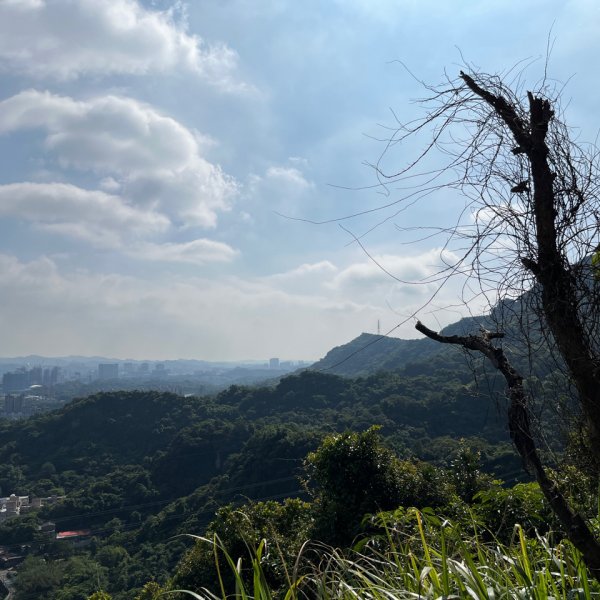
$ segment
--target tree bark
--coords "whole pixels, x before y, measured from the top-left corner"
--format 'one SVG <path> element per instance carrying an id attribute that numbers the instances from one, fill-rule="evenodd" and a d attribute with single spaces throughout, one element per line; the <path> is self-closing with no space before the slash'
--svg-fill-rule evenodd
<path id="1" fill-rule="evenodd" d="M 552 334 L 558 350 L 562 356 L 578 393 L 580 403 L 589 428 L 592 450 L 600 461 L 600 359 L 593 350 L 584 325 L 583 317 L 578 310 L 576 286 L 567 258 L 559 250 L 556 220 L 557 216 L 557 200 L 554 187 L 555 174 L 551 170 L 548 159 L 549 151 L 546 140 L 549 125 L 555 114 L 548 100 L 537 97 L 528 91 L 529 109 L 529 123 L 519 117 L 514 106 L 503 98 L 495 95 L 479 86 L 473 78 L 461 71 L 461 77 L 471 91 L 489 104 L 496 114 L 511 131 L 520 153 L 525 154 L 529 160 L 532 182 L 532 208 L 535 219 L 537 254 L 536 258 L 523 257 L 522 262 L 534 275 L 541 289 L 541 311 Z"/>

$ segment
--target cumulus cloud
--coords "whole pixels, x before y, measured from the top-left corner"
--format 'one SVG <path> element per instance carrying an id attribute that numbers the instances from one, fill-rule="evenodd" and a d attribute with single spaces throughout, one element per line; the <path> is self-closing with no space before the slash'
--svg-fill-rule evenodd
<path id="1" fill-rule="evenodd" d="M 343 305 L 347 303 L 362 307 L 368 314 L 375 315 L 373 323 L 380 319 L 402 324 L 396 333 L 406 337 L 415 337 L 413 314 L 435 314 L 433 323 L 448 324 L 471 310 L 477 313 L 484 311 L 483 298 L 475 297 L 469 307 L 463 307 L 462 312 L 455 308 L 465 296 L 465 276 L 457 275 L 445 280 L 439 271 L 457 260 L 457 256 L 445 250 L 433 249 L 424 253 L 406 256 L 389 254 L 374 256 L 376 263 L 366 258 L 343 266 L 327 261 L 303 264 L 286 272 L 274 274 L 261 280 L 266 286 L 275 288 L 285 293 L 307 295 Z"/>
<path id="2" fill-rule="evenodd" d="M 316 263 L 305 263 L 288 271 L 270 276 L 271 280 L 286 281 L 305 279 L 306 277 L 321 276 L 328 276 L 338 271 L 338 268 L 334 264 L 329 261 L 320 261 Z"/>
<path id="3" fill-rule="evenodd" d="M 334 264 L 329 261 L 320 261 L 316 263 L 304 263 L 288 271 L 274 274 L 264 278 L 266 283 L 277 287 L 288 292 L 318 294 L 322 293 L 330 280 L 339 270 Z"/>
<path id="4" fill-rule="evenodd" d="M 227 210 L 237 191 L 237 184 L 219 168 L 202 157 L 199 143 L 202 139 L 174 119 L 161 114 L 153 108 L 130 98 L 107 96 L 80 101 L 46 92 L 28 90 L 0 102 L 0 134 L 27 129 L 40 129 L 45 132 L 44 145 L 46 151 L 56 156 L 62 167 L 90 171 L 104 176 L 100 184 L 113 191 L 120 188 L 122 194 L 133 204 L 161 211 L 180 223 L 210 227 L 215 227 L 218 211 Z"/>
<path id="5" fill-rule="evenodd" d="M 183 168 L 199 150 L 194 135 L 175 120 L 160 114 L 150 107 L 130 98 L 106 96 L 80 102 L 71 98 L 33 90 L 27 90 L 0 102 L 0 132 L 4 133 L 27 128 L 39 128 L 48 132 L 44 143 L 47 149 L 56 153 L 64 166 L 101 171 L 125 172 L 157 168 Z"/>
<path id="6" fill-rule="evenodd" d="M 237 251 L 227 244 L 203 238 L 183 243 L 165 243 L 161 244 L 145 243 L 133 246 L 128 251 L 128 255 L 145 260 L 202 265 L 215 262 L 231 262 L 238 255 Z"/>
<path id="7" fill-rule="evenodd" d="M 299 159 L 290 158 L 287 165 L 271 165 L 260 174 L 254 173 L 249 176 L 245 190 L 247 198 L 262 203 L 268 202 L 272 209 L 290 216 L 298 216 L 302 213 L 306 200 L 314 193 L 315 185 L 298 166 L 308 167 L 307 163 Z"/>
<path id="8" fill-rule="evenodd" d="M 20 72 L 36 78 L 65 80 L 88 74 L 143 74 L 153 71 L 163 72 L 175 69 L 183 69 L 195 73 L 220 86 L 235 87 L 231 74 L 237 64 L 237 54 L 224 44 L 209 46 L 197 36 L 187 33 L 183 24 L 175 21 L 172 11 L 158 11 L 145 9 L 138 0 L 3 0 L 0 4 L 0 68 Z"/>
<path id="9" fill-rule="evenodd" d="M 321 294 L 375 304 L 382 303 L 389 295 L 390 291 L 400 289 L 405 297 L 423 296 L 436 288 L 437 274 L 448 264 L 457 259 L 451 252 L 433 249 L 421 254 L 404 256 L 387 254 L 374 256 L 372 260 L 366 258 L 342 267 L 336 265 L 329 261 L 321 261 L 314 263 L 305 263 L 287 271 L 268 276 L 263 280 L 287 290 L 296 289 L 310 289 Z"/>
<path id="10" fill-rule="evenodd" d="M 182 169 L 166 169 L 132 172 L 122 179 L 122 193 L 139 205 L 156 206 L 168 214 L 180 226 L 198 225 L 207 228 L 216 227 L 218 212 L 230 210 L 231 201 L 237 193 L 238 187 L 235 181 L 224 173 L 220 167 L 212 164 L 200 157 L 196 156 Z"/>
<path id="11" fill-rule="evenodd" d="M 169 222 L 167 218 L 153 211 L 140 210 L 125 204 L 119 197 L 100 191 L 89 191 L 70 184 L 58 183 L 37 183 L 26 182 L 12 184 L 0 185 L 0 216 L 18 217 L 32 222 L 44 229 L 84 239 L 93 243 L 106 246 L 119 246 L 124 238 L 144 236 L 163 231 L 168 228 Z"/>
<path id="12" fill-rule="evenodd" d="M 168 231 L 171 223 L 165 216 L 150 210 L 142 210 L 126 205 L 120 197 L 102 191 L 86 190 L 70 184 L 58 183 L 23 183 L 0 185 L 0 217 L 16 217 L 33 223 L 38 229 L 83 240 L 99 247 L 121 250 L 129 256 L 140 260 L 201 265 L 216 262 L 232 262 L 239 252 L 227 244 L 204 238 L 182 243 L 155 243 L 143 241 L 146 237 Z"/>
<path id="13" fill-rule="evenodd" d="M 0 253 L 0 295 L 4 298 L 0 319 L 4 345 L 14 353 L 71 354 L 98 354 L 147 358 L 193 357 L 215 359 L 236 357 L 259 359 L 271 356 L 286 356 L 290 358 L 317 358 L 333 347 L 346 342 L 365 331 L 375 332 L 379 319 L 384 331 L 404 320 L 415 305 L 411 296 L 399 296 L 403 314 L 393 314 L 380 297 L 369 301 L 341 290 L 307 286 L 303 291 L 290 289 L 283 278 L 220 277 L 211 279 L 178 275 L 174 272 L 158 281 L 109 273 L 93 273 L 80 270 L 66 271 L 47 256 L 27 263 Z M 334 270 L 345 271 L 323 261 L 288 271 L 290 277 L 320 276 L 324 283 Z M 203 243 L 156 249 L 155 258 L 160 254 L 200 253 L 214 245 Z M 425 315 L 428 322 L 440 327 L 461 317 L 457 312 Z M 410 319 L 394 333 L 407 337 L 415 337 L 414 322 Z M 450 292 L 438 301 L 447 303 Z"/>
<path id="14" fill-rule="evenodd" d="M 357 333 L 357 327 L 374 320 L 372 309 L 355 303 L 309 295 L 290 294 L 262 281 L 229 278 L 216 280 L 174 276 L 160 282 L 119 275 L 83 272 L 63 272 L 55 262 L 45 257 L 27 263 L 10 256 L 0 255 L 0 294 L 6 298 L 0 317 L 4 345 L 14 353 L 37 352 L 45 354 L 98 354 L 147 358 L 203 357 L 212 359 L 229 358 L 233 356 L 257 359 L 286 354 L 292 358 L 314 358 Z"/>
<path id="15" fill-rule="evenodd" d="M 382 287 L 387 288 L 391 286 L 400 284 L 407 288 L 413 287 L 427 289 L 431 287 L 432 281 L 440 271 L 457 260 L 456 256 L 446 251 L 442 253 L 440 249 L 433 249 L 418 255 L 375 255 L 373 260 L 365 260 L 351 265 L 340 271 L 331 281 L 331 287 L 349 292 L 356 291 L 362 291 L 370 289 L 380 291 Z"/>
<path id="16" fill-rule="evenodd" d="M 304 176 L 300 170 L 294 167 L 290 167 L 272 166 L 267 169 L 266 174 L 266 179 L 287 186 L 301 190 L 311 187 L 313 186 Z"/>

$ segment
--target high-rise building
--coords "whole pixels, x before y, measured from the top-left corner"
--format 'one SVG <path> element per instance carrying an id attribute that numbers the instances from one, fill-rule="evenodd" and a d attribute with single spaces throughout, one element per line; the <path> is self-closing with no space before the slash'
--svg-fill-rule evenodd
<path id="1" fill-rule="evenodd" d="M 280 363 L 279 358 L 270 358 L 269 361 L 269 369 L 279 369 L 280 367 Z"/>
<path id="2" fill-rule="evenodd" d="M 6 414 L 22 413 L 23 408 L 23 402 L 24 398 L 23 395 L 15 396 L 10 395 L 6 395 L 4 399 L 4 410 Z"/>
<path id="3" fill-rule="evenodd" d="M 29 385 L 41 385 L 43 382 L 43 372 L 41 366 L 37 366 L 32 368 L 29 372 Z"/>
<path id="4" fill-rule="evenodd" d="M 4 392 L 12 392 L 25 390 L 29 387 L 30 383 L 29 373 L 23 370 L 11 373 L 6 373 L 3 375 L 2 382 Z"/>
<path id="5" fill-rule="evenodd" d="M 135 366 L 133 363 L 127 362 L 123 364 L 123 371 L 125 375 L 133 375 L 135 372 Z"/>
<path id="6" fill-rule="evenodd" d="M 56 385 L 59 381 L 60 371 L 60 367 L 55 366 L 51 368 L 45 368 L 43 371 L 42 384 L 47 387 L 52 387 Z"/>
<path id="7" fill-rule="evenodd" d="M 119 375 L 119 367 L 118 363 L 102 363 L 98 365 L 98 379 L 103 380 L 117 379 Z"/>
<path id="8" fill-rule="evenodd" d="M 53 386 L 59 383 L 61 379 L 61 371 L 60 367 L 56 366 L 55 366 L 51 368 L 50 379 L 50 386 Z"/>

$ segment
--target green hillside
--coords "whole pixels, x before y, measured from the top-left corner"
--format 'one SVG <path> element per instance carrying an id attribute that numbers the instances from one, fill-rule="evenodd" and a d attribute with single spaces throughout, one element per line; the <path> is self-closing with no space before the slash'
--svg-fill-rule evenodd
<path id="1" fill-rule="evenodd" d="M 127 572 L 120 572 L 118 584 L 107 574 L 111 591 L 122 590 L 115 598 L 131 598 L 131 592 L 153 577 L 164 581 L 182 555 L 184 540 L 169 541 L 173 534 L 203 531 L 219 507 L 230 502 L 304 496 L 298 478 L 305 458 L 329 432 L 360 431 L 377 424 L 397 455 L 448 466 L 466 443 L 481 454 L 482 468 L 510 482 L 523 474 L 509 443 L 503 420 L 489 394 L 481 394 L 460 354 L 455 352 L 452 364 L 436 355 L 425 361 L 407 363 L 401 372 L 386 372 L 354 379 L 309 370 L 285 378 L 273 387 L 234 386 L 213 397 L 189 398 L 158 392 L 110 392 L 76 400 L 58 411 L 24 421 L 0 423 L 0 484 L 3 494 L 66 495 L 63 502 L 22 518 L 0 524 L 0 545 L 31 544 L 31 552 L 55 561 L 63 554 L 65 543 L 41 543 L 35 526 L 46 519 L 56 523 L 56 530 L 91 529 L 95 549 L 87 559 L 117 546 L 127 553 Z"/>
<path id="2" fill-rule="evenodd" d="M 331 432 L 367 431 L 374 424 L 397 459 L 408 460 L 401 469 L 417 487 L 411 498 L 430 503 L 445 502 L 464 485 L 443 469 L 455 469 L 468 451 L 482 472 L 511 484 L 524 479 L 524 472 L 512 448 L 506 428 L 504 384 L 482 359 L 467 359 L 461 351 L 426 340 L 397 340 L 364 334 L 347 345 L 332 350 L 315 368 L 287 376 L 267 387 L 233 386 L 214 396 L 184 397 L 169 393 L 136 391 L 102 393 L 73 401 L 60 410 L 19 422 L 0 422 L 0 485 L 2 493 L 39 496 L 64 495 L 64 501 L 32 514 L 0 524 L 0 544 L 12 548 L 26 543 L 31 554 L 52 561 L 87 560 L 81 569 L 104 569 L 106 585 L 115 599 L 126 600 L 149 579 L 168 580 L 182 556 L 187 542 L 173 535 L 203 532 L 222 506 L 293 498 L 310 499 L 299 480 L 306 477 L 305 460 Z M 531 360 L 509 338 L 506 348 L 520 365 L 536 368 L 543 378 L 528 378 L 527 385 L 544 385 L 547 392 L 556 388 L 547 350 L 541 350 Z M 90 530 L 92 549 L 73 553 L 64 542 L 41 540 L 36 527 L 46 519 L 55 523 L 57 531 Z M 492 328 L 488 319 L 465 319 L 444 331 L 459 334 L 480 324 Z M 546 432 L 560 445 L 558 417 Z M 441 496 L 430 493 L 435 481 L 443 482 Z M 123 555 L 118 568 L 109 568 L 118 553 Z M 313 533 L 321 539 L 328 539 L 324 527 Z"/>
<path id="3" fill-rule="evenodd" d="M 451 373 L 463 373 L 470 368 L 469 363 L 457 348 L 435 342 L 425 337 L 408 340 L 392 337 L 364 333 L 346 344 L 333 348 L 322 359 L 310 366 L 311 370 L 348 377 L 368 376 L 383 371 L 403 373 L 408 375 L 415 372 L 435 376 L 440 367 Z M 557 365 L 548 345 L 549 340 L 539 319 L 530 305 L 531 297 L 529 292 L 518 299 L 500 303 L 490 314 L 464 318 L 441 329 L 442 335 L 466 335 L 478 332 L 480 328 L 503 332 L 504 337 L 501 343 L 513 364 L 526 376 L 547 377 Z M 491 370 L 486 364 L 483 369 Z"/>

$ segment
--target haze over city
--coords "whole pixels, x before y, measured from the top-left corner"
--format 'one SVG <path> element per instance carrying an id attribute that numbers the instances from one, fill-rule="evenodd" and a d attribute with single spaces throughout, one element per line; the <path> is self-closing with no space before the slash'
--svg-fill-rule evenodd
<path id="1" fill-rule="evenodd" d="M 563 102 L 569 124 L 581 130 L 581 141 L 594 141 L 599 127 L 596 79 L 600 17 L 598 3 L 581 0 L 529 3 L 525 17 L 522 1 L 482 2 L 463 10 L 457 3 L 366 1 L 305 2 L 78 0 L 0 0 L 0 295 L 0 356 L 77 354 L 139 359 L 263 360 L 272 357 L 313 360 L 364 331 L 388 331 L 407 320 L 393 335 L 415 337 L 411 314 L 431 296 L 436 284 L 416 286 L 392 280 L 376 262 L 402 281 L 418 281 L 434 273 L 440 261 L 440 240 L 404 244 L 396 226 L 451 225 L 465 202 L 449 193 L 430 197 L 404 214 L 396 206 L 342 222 L 315 224 L 388 204 L 401 195 L 398 189 L 375 189 L 376 175 L 364 162 L 376 162 L 384 149 L 385 126 L 413 118 L 422 110 L 410 100 L 426 95 L 415 77 L 435 84 L 457 74 L 466 59 L 488 72 L 505 72 L 522 60 L 528 82 L 543 76 L 549 42 L 549 73 L 564 89 Z M 432 325 L 445 325 L 465 313 L 459 305 L 462 281 L 443 289 L 427 312 Z M 361 240 L 375 262 L 352 240 L 382 223 Z M 386 166 L 392 169 L 411 157 L 395 154 Z M 406 150 L 419 153 L 418 138 Z"/>

